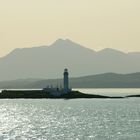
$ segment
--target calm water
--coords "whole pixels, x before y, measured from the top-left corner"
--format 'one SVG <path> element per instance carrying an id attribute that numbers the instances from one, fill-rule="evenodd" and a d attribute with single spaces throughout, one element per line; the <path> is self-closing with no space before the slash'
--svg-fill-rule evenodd
<path id="1" fill-rule="evenodd" d="M 0 100 L 0 140 L 47 140 L 107 140 L 140 140 L 140 98 L 131 98 L 129 99 L 80 99 L 68 100 L 36 99 L 35 100 L 29 99 L 17 99 L 19 100 L 14 99 L 12 100 L 8 99 Z M 122 94 L 121 92 L 117 94 Z"/>

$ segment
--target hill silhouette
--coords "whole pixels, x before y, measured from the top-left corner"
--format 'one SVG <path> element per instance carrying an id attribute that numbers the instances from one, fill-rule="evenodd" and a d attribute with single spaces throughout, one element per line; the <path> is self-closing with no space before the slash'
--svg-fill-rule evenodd
<path id="1" fill-rule="evenodd" d="M 53 45 L 47 46 L 43 46 L 30 48 L 16 49 L 11 52 L 7 56 L 0 58 L 0 81 L 9 80 L 21 79 L 32 78 L 43 78 L 47 79 L 54 78 L 61 78 L 61 74 L 64 68 L 66 67 L 70 70 L 70 75 L 74 77 L 79 77 L 84 75 L 88 75 L 104 73 L 112 72 L 115 73 L 125 73 L 123 74 L 130 73 L 139 72 L 140 70 L 140 63 L 138 63 L 138 61 L 140 57 L 140 53 L 136 52 L 132 53 L 124 53 L 117 50 L 112 49 L 108 48 L 97 52 L 93 50 L 87 48 L 70 40 L 66 39 L 67 40 L 59 39 L 52 44 Z"/>
<path id="2" fill-rule="evenodd" d="M 105 74 L 101 74 L 88 76 L 74 78 L 70 78 L 70 86 L 73 88 L 140 88 L 140 73 L 124 74 L 106 73 Z M 34 89 L 43 88 L 47 86 L 48 85 L 58 86 L 63 83 L 62 79 L 25 79 L 20 79 L 22 80 L 18 80 L 10 81 L 0 82 L 0 88 L 3 89 L 10 89 L 8 88 L 15 89 L 17 88 L 22 89 L 29 89 L 27 88 Z"/>

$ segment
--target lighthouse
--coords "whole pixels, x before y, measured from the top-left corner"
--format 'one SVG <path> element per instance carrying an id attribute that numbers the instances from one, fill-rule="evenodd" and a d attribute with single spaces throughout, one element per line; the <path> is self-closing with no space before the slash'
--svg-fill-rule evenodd
<path id="1" fill-rule="evenodd" d="M 54 87 L 49 85 L 44 88 L 43 87 L 43 91 L 44 91 L 50 94 L 51 95 L 52 95 L 56 97 L 66 94 L 68 94 L 72 93 L 72 89 L 70 88 L 69 87 L 69 76 L 68 69 L 64 69 L 63 77 L 64 75 L 63 80 L 63 89 L 60 85 L 60 89 L 58 86 Z"/>
<path id="2" fill-rule="evenodd" d="M 64 84 L 63 82 L 64 86 L 64 92 L 67 93 L 69 92 L 69 76 L 68 69 L 64 69 L 64 79 L 63 80 Z"/>

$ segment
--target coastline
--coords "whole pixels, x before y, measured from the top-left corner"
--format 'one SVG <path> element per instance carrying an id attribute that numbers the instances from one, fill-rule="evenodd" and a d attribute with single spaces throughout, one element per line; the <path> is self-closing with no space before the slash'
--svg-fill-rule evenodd
<path id="1" fill-rule="evenodd" d="M 120 96 L 110 96 L 102 95 L 92 94 L 88 94 L 77 91 L 71 91 L 71 92 L 67 94 L 63 94 L 60 96 L 56 96 L 52 95 L 49 93 L 42 90 L 2 90 L 2 92 L 0 94 L 0 99 L 18 99 L 22 98 L 29 99 L 40 99 L 44 98 L 53 99 L 71 99 L 86 98 L 90 99 L 93 98 L 108 99 L 120 99 L 128 97 L 127 98 L 130 96 L 124 96 L 126 97 Z M 134 96 L 135 95 L 131 96 L 134 97 Z"/>

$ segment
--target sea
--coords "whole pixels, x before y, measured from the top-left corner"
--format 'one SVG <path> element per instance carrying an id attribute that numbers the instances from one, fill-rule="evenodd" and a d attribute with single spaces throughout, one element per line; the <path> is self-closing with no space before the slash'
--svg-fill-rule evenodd
<path id="1" fill-rule="evenodd" d="M 72 99 L 68 100 L 62 99 L 0 99 L 0 140 L 140 140 L 140 98 L 128 98 L 124 99 Z M 140 89 L 74 89 L 85 93 L 116 96 L 123 96 L 135 94 L 140 94 Z"/>

